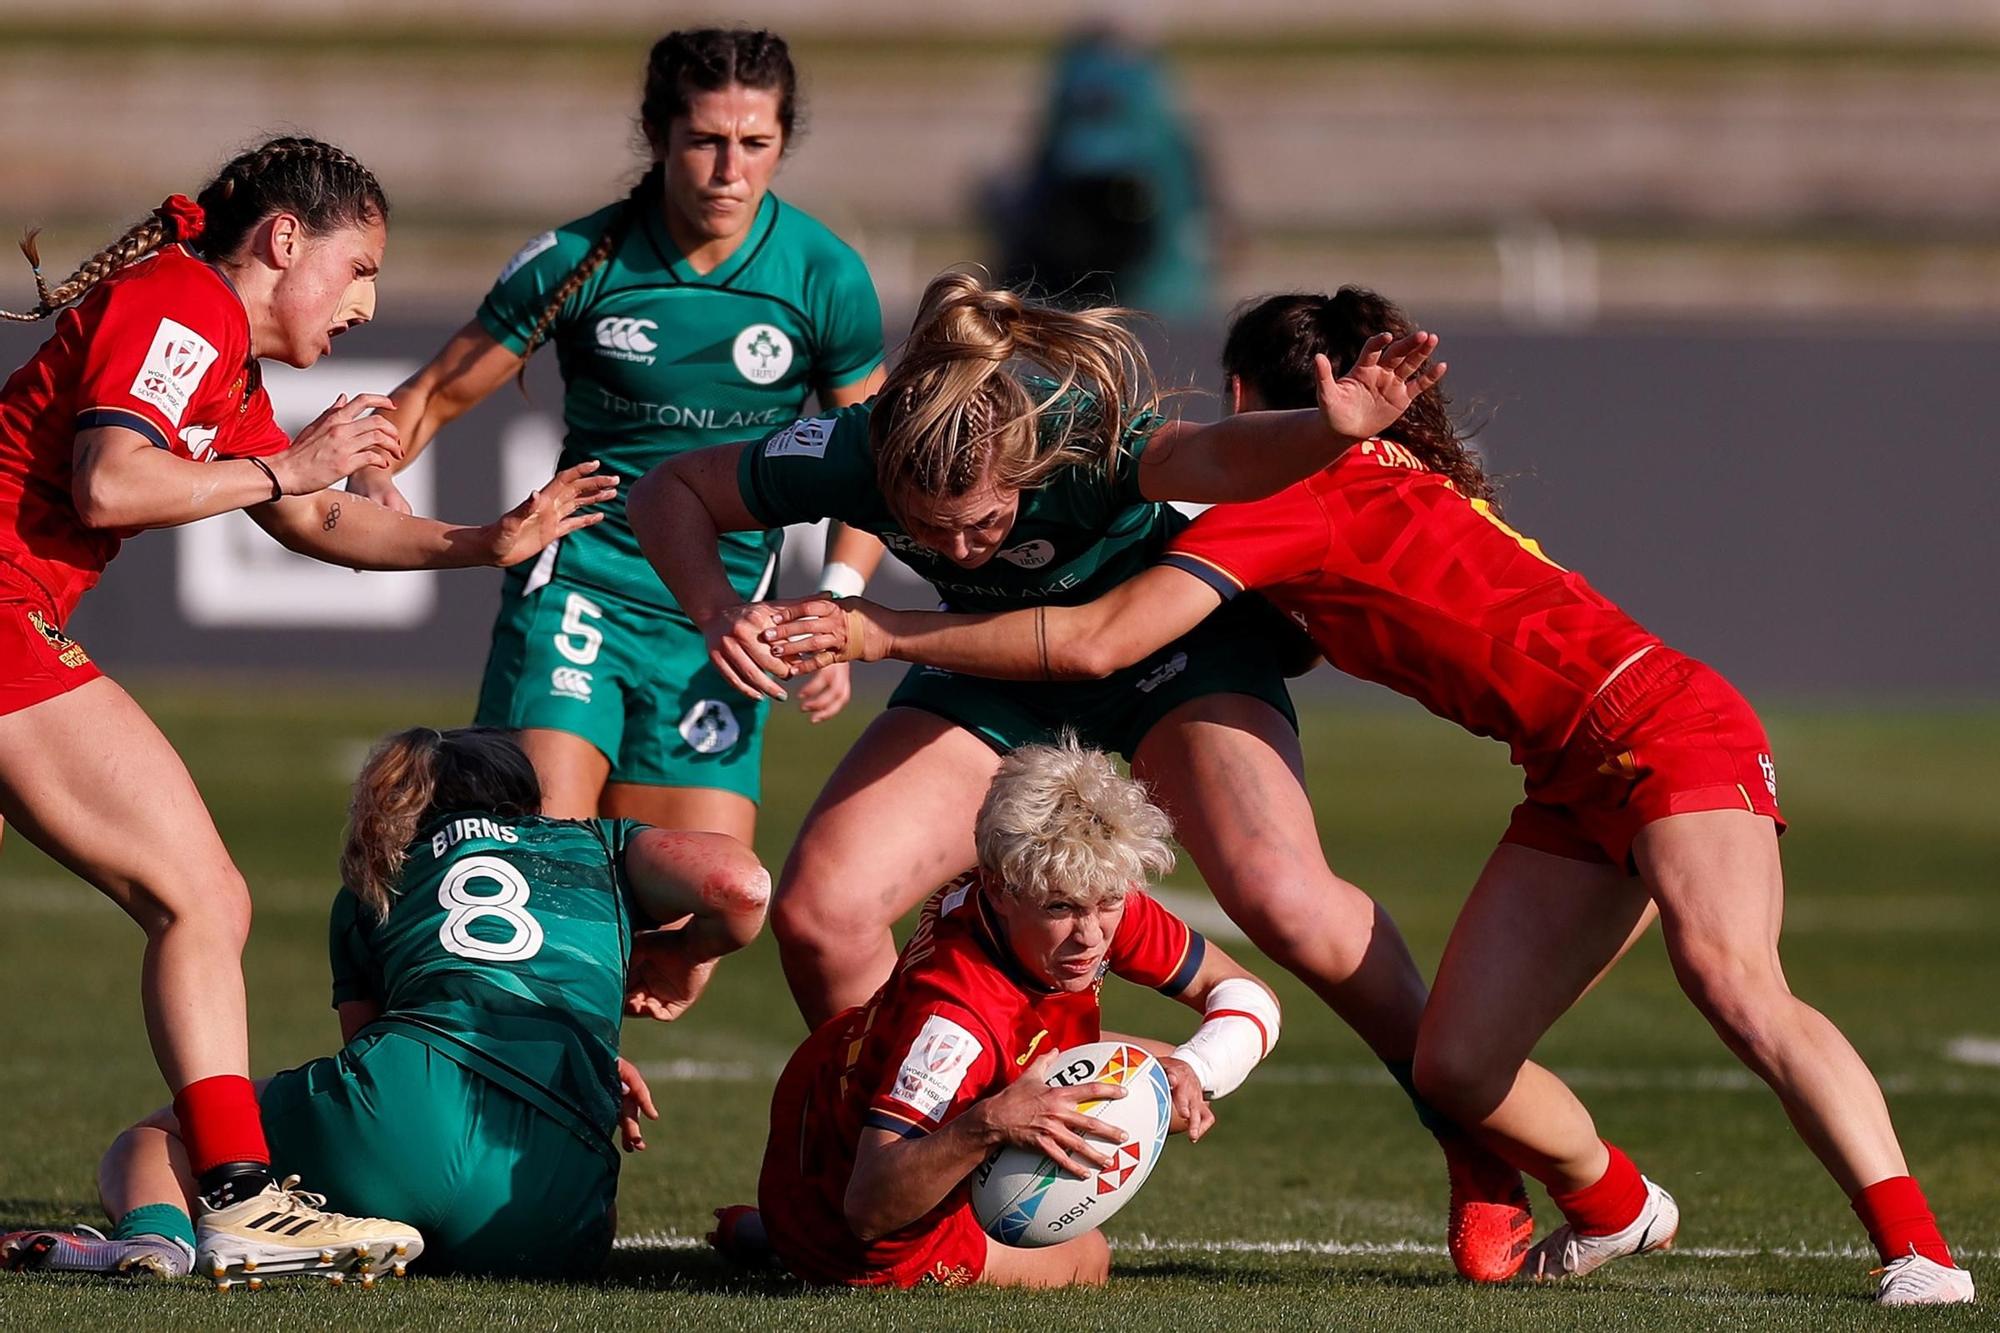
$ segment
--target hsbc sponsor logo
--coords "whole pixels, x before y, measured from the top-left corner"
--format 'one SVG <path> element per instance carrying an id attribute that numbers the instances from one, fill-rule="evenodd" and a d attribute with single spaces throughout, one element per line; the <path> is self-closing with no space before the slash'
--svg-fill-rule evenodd
<path id="1" fill-rule="evenodd" d="M 951 1104 L 970 1069 L 984 1048 L 972 1032 L 950 1019 L 934 1014 L 927 1018 L 896 1074 L 891 1095 L 926 1118 L 936 1121 Z"/>
<path id="2" fill-rule="evenodd" d="M 169 318 L 162 318 L 157 328 L 147 355 L 130 389 L 131 396 L 157 407 L 175 429 L 180 426 L 183 413 L 207 370 L 218 358 L 218 350 L 195 331 Z"/>
<path id="3" fill-rule="evenodd" d="M 655 321 L 630 317 L 611 316 L 596 321 L 595 332 L 598 353 L 611 358 L 651 365 L 656 359 L 652 354 L 658 346 L 649 335 L 659 327 Z"/>
<path id="4" fill-rule="evenodd" d="M 1774 761 L 1771 755 L 1761 752 L 1757 757 L 1758 762 L 1768 793 L 1773 800 L 1777 799 L 1778 788 L 1777 775 Z"/>
<path id="5" fill-rule="evenodd" d="M 558 667 L 551 672 L 550 691 L 552 695 L 589 703 L 592 697 L 593 677 L 591 672 L 571 667 Z"/>

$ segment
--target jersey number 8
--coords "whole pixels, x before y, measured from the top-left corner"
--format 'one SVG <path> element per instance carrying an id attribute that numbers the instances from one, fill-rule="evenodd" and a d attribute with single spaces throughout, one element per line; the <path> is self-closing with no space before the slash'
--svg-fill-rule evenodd
<path id="1" fill-rule="evenodd" d="M 445 876 L 438 890 L 439 904 L 448 910 L 438 932 L 441 946 L 456 956 L 495 962 L 521 962 L 533 957 L 543 948 L 544 932 L 538 921 L 524 909 L 531 889 L 517 868 L 494 856 L 475 856 L 458 863 Z M 496 941 L 477 938 L 469 931 L 473 922 L 484 919 L 506 922 L 510 932 L 508 938 Z M 481 895 L 470 891 L 471 884 L 484 879 L 498 884 L 498 892 Z"/>

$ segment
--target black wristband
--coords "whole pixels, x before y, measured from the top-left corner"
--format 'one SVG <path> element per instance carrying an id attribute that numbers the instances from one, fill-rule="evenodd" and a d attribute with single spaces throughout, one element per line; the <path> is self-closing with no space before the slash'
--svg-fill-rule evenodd
<path id="1" fill-rule="evenodd" d="M 284 498 L 284 493 L 274 471 L 261 457 L 253 456 L 246 456 L 246 461 L 250 461 L 262 471 L 271 482 L 272 492 L 271 499 L 275 501 Z"/>

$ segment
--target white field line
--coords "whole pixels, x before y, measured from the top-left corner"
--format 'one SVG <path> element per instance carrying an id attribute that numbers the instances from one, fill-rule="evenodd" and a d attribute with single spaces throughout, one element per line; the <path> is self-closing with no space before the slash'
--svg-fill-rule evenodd
<path id="1" fill-rule="evenodd" d="M 1144 1235 L 1110 1238 L 1113 1250 L 1133 1254 L 1294 1255 L 1333 1257 L 1389 1257 L 1413 1255 L 1444 1257 L 1447 1252 L 1443 1244 L 1408 1239 L 1372 1242 L 1290 1239 L 1272 1240 L 1220 1239 L 1212 1240 L 1163 1238 Z M 1675 1246 L 1672 1256 L 1705 1260 L 1733 1260 L 1763 1258 L 1791 1260 L 1876 1260 L 1873 1248 L 1858 1244 L 1832 1245 L 1786 1245 L 1769 1247 Z M 643 1232 L 617 1238 L 613 1248 L 636 1251 L 696 1251 L 707 1243 L 699 1237 L 668 1230 Z M 2000 1258 L 2000 1250 L 1969 1250 L 1954 1248 L 1954 1256 L 1969 1260 Z"/>
<path id="2" fill-rule="evenodd" d="M 1555 1071 L 1570 1087 L 1584 1091 L 1657 1091 L 1769 1095 L 1765 1084 L 1741 1066 L 1639 1069 L 1564 1067 Z M 676 1059 L 639 1065 L 646 1079 L 674 1083 L 768 1083 L 776 1080 L 783 1062 L 727 1061 Z M 1380 1065 L 1313 1066 L 1278 1064 L 1263 1066 L 1251 1076 L 1256 1084 L 1298 1087 L 1388 1087 L 1394 1084 Z M 1945 1073 L 1933 1076 L 1893 1074 L 1879 1080 L 1889 1095 L 1931 1095 L 2000 1098 L 2000 1084 L 1989 1078 Z M 1989 1061 L 1966 1058 L 1956 1053 L 1957 1042 L 1946 1054 L 1967 1064 L 2000 1063 L 2000 1049 L 1996 1049 Z"/>
<path id="3" fill-rule="evenodd" d="M 1985 1067 L 2000 1067 L 2000 1038 L 1970 1035 L 1957 1038 L 1948 1043 L 1945 1049 L 1946 1058 L 1957 1063 Z"/>

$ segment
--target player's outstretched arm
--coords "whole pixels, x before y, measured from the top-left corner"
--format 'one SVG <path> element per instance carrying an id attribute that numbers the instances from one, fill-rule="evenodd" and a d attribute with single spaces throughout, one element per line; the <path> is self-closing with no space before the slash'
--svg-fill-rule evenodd
<path id="1" fill-rule="evenodd" d="M 1336 377 L 1326 356 L 1316 357 L 1319 402 L 1315 410 L 1241 412 L 1206 427 L 1173 422 L 1155 434 L 1139 461 L 1139 486 L 1147 499 L 1219 503 L 1249 501 L 1269 496 L 1327 466 L 1348 447 L 1394 424 L 1415 398 L 1442 379 L 1446 364 L 1428 360 L 1439 342 L 1435 336 L 1418 330 L 1398 340 L 1385 333 L 1371 339 L 1347 374 Z"/>
<path id="2" fill-rule="evenodd" d="M 439 430 L 482 401 L 520 371 L 522 359 L 474 320 L 462 327 L 433 358 L 392 393 L 393 405 L 385 414 L 401 435 L 405 454 L 392 465 L 360 469 L 349 478 L 347 489 L 403 514 L 413 511 L 392 480 L 421 454 Z"/>
<path id="3" fill-rule="evenodd" d="M 771 890 L 770 876 L 750 849 L 731 837 L 715 833 L 646 829 L 627 843 L 622 868 L 640 911 L 655 924 L 686 921 L 676 928 L 636 935 L 628 968 L 627 1012 L 668 1022 L 685 1012 L 705 988 L 719 959 L 752 943 L 763 926 Z"/>
<path id="4" fill-rule="evenodd" d="M 766 526 L 749 510 L 737 480 L 739 463 L 747 444 L 700 448 L 659 464 L 633 485 L 626 511 L 643 554 L 689 618 L 704 631 L 710 660 L 734 687 L 751 698 L 785 699 L 786 693 L 771 677 L 782 673 L 782 666 L 758 636 L 773 620 L 741 604 L 722 564 L 717 543 L 722 532 L 761 530 Z"/>
<path id="5" fill-rule="evenodd" d="M 1179 569 L 1159 566 L 1144 571 L 1094 601 L 1075 607 L 1045 606 L 1000 613 L 967 614 L 892 610 L 861 599 L 810 598 L 763 604 L 782 619 L 762 636 L 791 674 L 803 674 L 833 662 L 893 658 L 991 678 L 1037 680 L 1099 679 L 1142 659 L 1199 624 L 1221 604 L 1220 595 L 1201 580 Z"/>
<path id="6" fill-rule="evenodd" d="M 1215 1100 L 1237 1089 L 1274 1046 L 1280 1036 L 1281 1010 L 1271 989 L 1210 941 L 1206 945 L 1203 961 L 1194 979 L 1175 998 L 1203 1015 L 1203 1022 L 1192 1037 L 1175 1049 L 1171 1055 L 1193 1071 L 1205 1096 Z"/>
<path id="7" fill-rule="evenodd" d="M 616 494 L 617 477 L 600 475 L 595 460 L 567 468 L 513 509 L 487 525 L 458 525 L 395 511 L 355 495 L 329 490 L 279 500 L 249 508 L 248 514 L 286 548 L 326 562 L 361 570 L 443 569 L 482 566 L 508 567 L 533 557 L 552 542 L 603 519 L 590 508 Z"/>
<path id="8" fill-rule="evenodd" d="M 1086 1136 L 1114 1144 L 1124 1139 L 1124 1131 L 1076 1110 L 1082 1102 L 1122 1098 L 1126 1089 L 1111 1083 L 1091 1083 L 1072 1087 L 1048 1086 L 1045 1079 L 1057 1068 L 1057 1053 L 1049 1052 L 1029 1066 L 1010 1087 L 976 1102 L 932 1133 L 906 1138 L 885 1129 L 865 1127 L 857 1147 L 854 1170 L 844 1200 L 844 1215 L 853 1233 L 868 1242 L 912 1223 L 933 1209 L 998 1147 L 1012 1145 L 1042 1152 L 1079 1179 L 1110 1166 L 1110 1158 L 1090 1145 Z"/>

